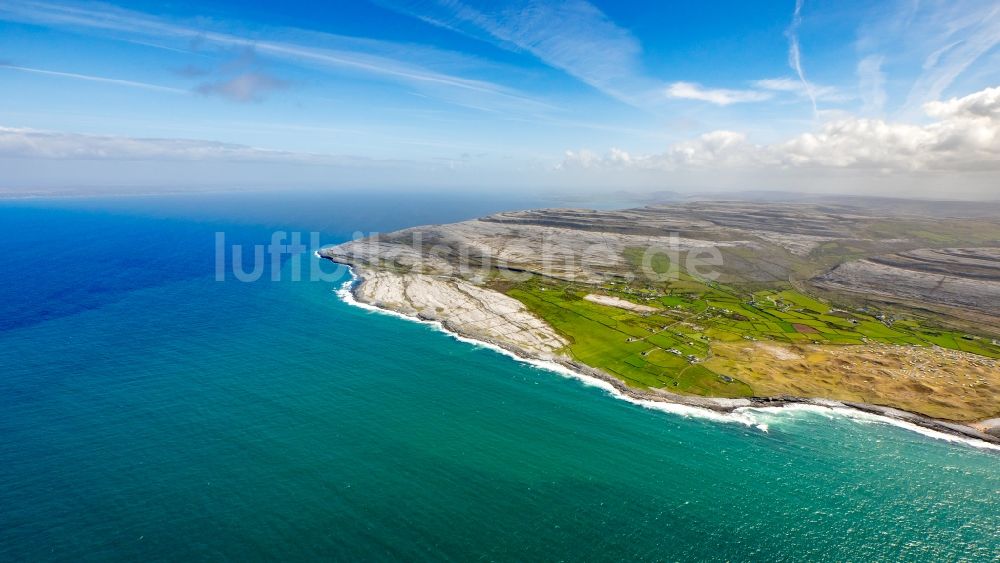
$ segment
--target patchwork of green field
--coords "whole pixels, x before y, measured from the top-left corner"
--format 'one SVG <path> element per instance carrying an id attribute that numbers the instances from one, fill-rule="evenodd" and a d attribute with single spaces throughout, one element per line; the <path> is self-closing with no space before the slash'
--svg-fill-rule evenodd
<path id="1" fill-rule="evenodd" d="M 640 388 L 661 388 L 681 393 L 725 397 L 753 396 L 753 388 L 728 374 L 714 372 L 701 364 L 710 359 L 712 342 L 767 341 L 784 344 L 858 345 L 872 343 L 942 347 L 1000 359 L 1000 346 L 988 339 L 926 326 L 920 319 L 897 319 L 876 310 L 842 310 L 792 289 L 741 292 L 731 287 L 681 274 L 680 279 L 657 286 L 612 281 L 600 287 L 556 281 L 538 277 L 503 288 L 506 293 L 520 301 L 569 340 L 568 353 L 575 359 L 619 377 L 628 384 Z M 582 299 L 589 293 L 605 294 L 659 309 L 652 313 L 639 313 Z"/>

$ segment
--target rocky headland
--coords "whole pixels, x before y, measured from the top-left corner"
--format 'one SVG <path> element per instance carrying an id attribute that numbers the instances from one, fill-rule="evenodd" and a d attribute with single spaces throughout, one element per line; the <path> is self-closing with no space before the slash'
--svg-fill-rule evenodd
<path id="1" fill-rule="evenodd" d="M 1000 225 L 992 219 L 897 216 L 846 206 L 711 202 L 611 211 L 561 209 L 508 212 L 454 224 L 422 226 L 321 249 L 320 256 L 352 267 L 360 280 L 351 288 L 357 301 L 434 322 L 459 335 L 498 346 L 520 357 L 550 362 L 603 382 L 635 400 L 662 401 L 727 412 L 746 407 L 804 403 L 822 406 L 844 406 L 943 432 L 1000 444 L 1000 367 L 994 353 L 998 328 Z M 711 295 L 677 293 L 681 284 L 693 284 L 688 257 L 710 253 L 714 279 L 703 287 L 742 296 L 733 308 L 761 313 L 761 320 L 718 307 Z M 598 317 L 594 310 L 615 318 L 624 337 L 594 343 L 561 317 L 573 313 Z M 766 314 L 802 316 L 786 339 L 779 333 L 739 331 L 731 327 L 759 326 Z M 588 309 L 549 310 L 538 306 L 559 292 L 559 301 L 575 294 Z M 639 328 L 690 341 L 683 351 L 631 330 Z M 661 379 L 632 378 L 630 371 L 617 368 L 620 358 Z M 794 290 L 822 299 L 823 310 L 794 302 Z M 852 336 L 853 327 L 870 325 L 877 318 L 887 329 Z M 601 346 L 629 348 L 620 357 L 593 354 Z M 703 379 L 685 388 L 695 372 Z M 700 312 L 700 300 L 715 304 Z M 655 363 L 659 354 L 675 362 Z M 656 258 L 668 254 L 669 264 Z"/>

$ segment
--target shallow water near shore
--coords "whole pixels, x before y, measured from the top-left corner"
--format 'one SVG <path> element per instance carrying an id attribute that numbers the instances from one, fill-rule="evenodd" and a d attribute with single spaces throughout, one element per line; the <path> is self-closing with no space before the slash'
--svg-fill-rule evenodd
<path id="1" fill-rule="evenodd" d="M 324 243 L 346 240 L 354 230 L 408 227 L 405 201 L 393 212 L 344 199 L 307 217 L 288 213 L 268 222 L 266 200 L 249 216 L 185 201 L 102 206 L 45 202 L 0 205 L 7 261 L 0 287 L 0 402 L 0 560 L 397 558 L 402 559 L 800 559 L 997 559 L 1000 555 L 1000 455 L 877 422 L 803 409 L 752 413 L 762 428 L 655 411 L 609 397 L 606 391 L 454 339 L 429 327 L 349 306 L 336 296 L 337 282 L 214 282 L 214 231 L 224 230 L 232 243 L 267 243 L 272 228 L 324 230 Z M 496 201 L 436 206 L 420 222 L 456 220 L 524 203 Z"/>

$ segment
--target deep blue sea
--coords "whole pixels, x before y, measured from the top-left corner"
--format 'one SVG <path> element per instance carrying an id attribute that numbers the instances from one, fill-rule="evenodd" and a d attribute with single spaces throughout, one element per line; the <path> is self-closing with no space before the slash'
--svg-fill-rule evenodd
<path id="1" fill-rule="evenodd" d="M 320 232 L 324 245 L 347 240 L 357 231 L 386 231 L 418 224 L 455 221 L 501 210 L 553 203 L 511 198 L 367 194 L 219 195 L 33 200 L 0 204 L 0 561 L 511 560 L 1000 560 L 1000 453 L 933 438 L 883 423 L 812 411 L 753 412 L 757 426 L 658 412 L 612 398 L 605 391 L 452 338 L 427 326 L 349 306 L 334 295 L 340 281 L 291 281 L 294 268 L 308 269 L 313 258 L 287 259 L 256 282 L 215 281 L 216 232 L 225 232 L 226 244 L 269 244 L 273 230 Z"/>

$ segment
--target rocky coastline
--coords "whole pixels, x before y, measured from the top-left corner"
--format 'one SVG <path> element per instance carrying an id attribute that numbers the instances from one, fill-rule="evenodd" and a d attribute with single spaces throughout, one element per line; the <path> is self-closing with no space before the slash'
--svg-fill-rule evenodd
<path id="1" fill-rule="evenodd" d="M 517 308 L 516 301 L 500 293 L 468 284 L 475 290 L 448 288 L 455 280 L 430 276 L 414 276 L 374 270 L 368 265 L 355 263 L 334 251 L 327 250 L 317 253 L 321 257 L 351 268 L 353 278 L 349 290 L 353 299 L 360 303 L 410 318 L 437 323 L 445 330 L 459 337 L 500 349 L 521 360 L 549 364 L 567 370 L 582 379 L 599 382 L 615 394 L 634 402 L 678 405 L 725 414 L 739 413 L 741 409 L 772 408 L 805 405 L 821 408 L 850 410 L 882 418 L 904 426 L 908 425 L 947 436 L 977 442 L 991 449 L 1000 449 L 1000 419 L 981 421 L 973 425 L 936 419 L 919 414 L 881 405 L 816 398 L 786 396 L 741 398 L 737 399 L 682 395 L 659 389 L 644 390 L 631 387 L 613 376 L 557 352 L 563 343 L 562 339 L 540 320 Z M 457 310 L 448 308 L 449 294 L 473 291 Z M 419 304 L 438 303 L 434 309 L 414 307 L 414 299 Z"/>

